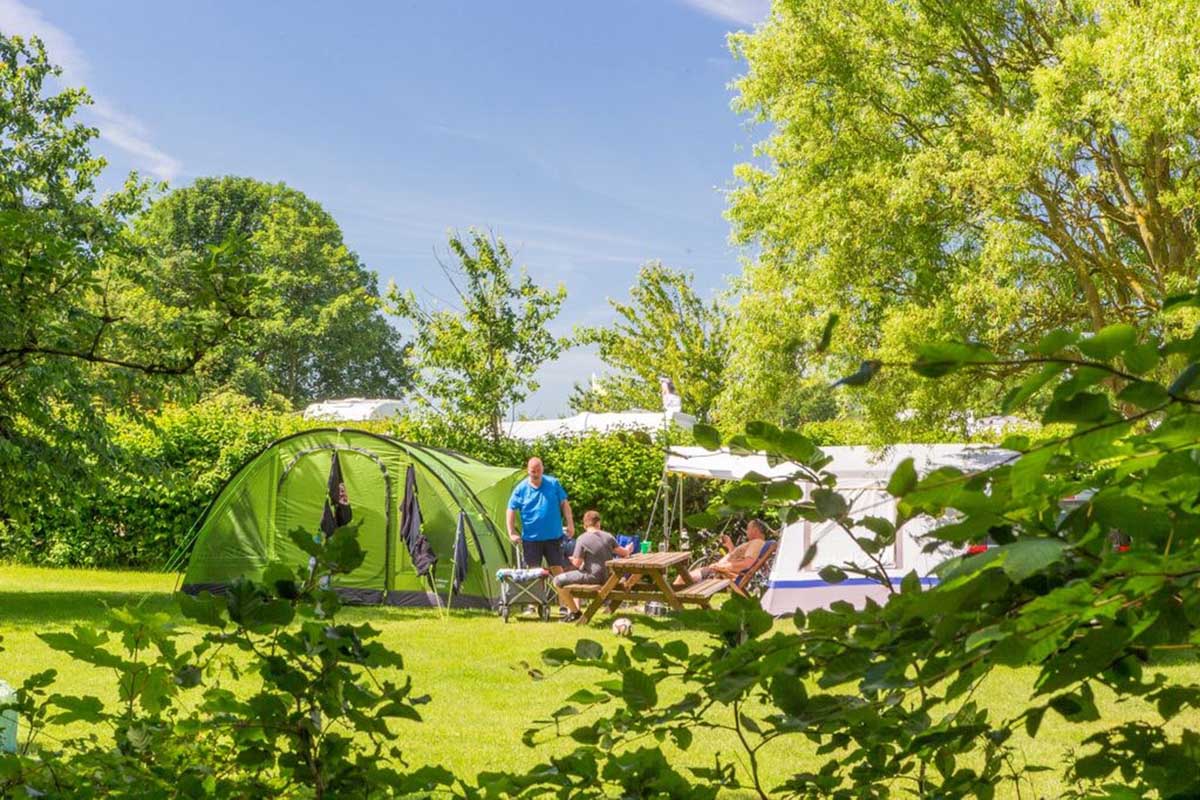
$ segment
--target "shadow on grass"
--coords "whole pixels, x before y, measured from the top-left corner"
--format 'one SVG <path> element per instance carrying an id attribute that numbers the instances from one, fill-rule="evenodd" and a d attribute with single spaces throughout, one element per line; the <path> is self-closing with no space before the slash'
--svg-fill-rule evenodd
<path id="1" fill-rule="evenodd" d="M 141 604 L 147 608 L 178 614 L 178 607 L 171 593 L 67 591 L 43 592 L 0 592 L 0 628 L 23 627 L 27 628 L 62 627 L 81 622 L 101 622 L 110 608 Z"/>

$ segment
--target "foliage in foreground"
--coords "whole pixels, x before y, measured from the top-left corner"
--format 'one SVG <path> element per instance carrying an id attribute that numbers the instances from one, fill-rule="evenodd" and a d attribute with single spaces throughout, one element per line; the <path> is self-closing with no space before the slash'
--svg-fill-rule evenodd
<path id="1" fill-rule="evenodd" d="M 570 695 L 562 708 L 525 732 L 526 744 L 567 734 L 577 749 L 523 773 L 488 772 L 469 782 L 432 770 L 401 773 L 376 716 L 412 717 L 408 685 L 363 683 L 364 670 L 398 664 L 372 642 L 369 627 L 341 628 L 327 619 L 337 600 L 303 574 L 273 571 L 269 588 L 242 585 L 227 600 L 184 600 L 185 613 L 213 631 L 194 650 L 178 652 L 170 636 L 132 612 L 113 622 L 130 651 L 159 653 L 148 663 L 109 654 L 94 631 L 43 638 L 127 678 L 123 710 L 108 712 L 87 699 L 45 698 L 47 676 L 33 676 L 22 691 L 23 713 L 35 720 L 97 719 L 110 723 L 119 747 L 87 740 L 2 761 L 0 779 L 10 783 L 88 779 L 153 783 L 169 774 L 195 778 L 196 792 L 312 792 L 314 786 L 361 780 L 361 794 L 385 796 L 395 787 L 476 798 L 709 798 L 738 785 L 766 798 L 992 797 L 1001 787 L 1035 792 L 1039 772 L 1060 769 L 1072 797 L 1191 797 L 1200 791 L 1200 737 L 1180 716 L 1200 712 L 1200 686 L 1172 683 L 1155 667 L 1200 645 L 1200 400 L 1191 393 L 1200 379 L 1200 333 L 1166 342 L 1118 324 L 1088 338 L 1058 330 L 1029 349 L 1028 377 L 1010 391 L 1007 403 L 1042 397 L 1043 421 L 1075 427 L 1064 439 L 1025 449 L 1003 466 L 972 474 L 946 467 L 920 477 L 911 462 L 901 463 L 886 488 L 898 501 L 898 517 L 853 515 L 818 447 L 798 433 L 758 423 L 724 444 L 797 464 L 807 495 L 793 481 L 749 479 L 725 495 L 726 512 L 771 503 L 783 514 L 836 524 L 860 546 L 860 559 L 821 571 L 831 584 L 853 575 L 879 582 L 890 601 L 857 609 L 847 603 L 775 623 L 754 604 L 733 599 L 715 612 L 686 614 L 684 622 L 712 634 L 707 647 L 638 638 L 610 653 L 591 639 L 542 654 L 547 664 L 600 670 L 601 680 Z M 916 573 L 891 581 L 879 556 L 919 513 L 946 520 L 926 541 L 931 549 L 991 538 L 997 545 L 985 553 L 945 561 L 938 586 L 923 590 Z M 1019 731 L 1036 738 L 1048 713 L 1079 727 L 1079 745 L 1061 765 L 1032 763 L 1015 742 Z M 996 666 L 1034 668 L 1039 675 L 1030 696 L 1015 698 L 1003 717 L 973 701 L 974 692 Z M 980 346 L 945 343 L 924 347 L 913 368 L 931 379 L 996 363 Z M 689 749 L 697 729 L 713 729 L 727 737 L 726 761 L 680 772 L 653 742 Z M 221 647 L 244 648 L 263 687 L 246 699 L 221 687 Z M 765 751 L 805 752 L 819 764 L 766 786 L 758 766 Z M 359 558 L 353 536 L 339 534 L 315 555 L 335 573 Z M 1100 718 L 1095 697 L 1102 691 L 1144 710 L 1133 718 L 1110 724 Z M 186 711 L 174 698 L 195 681 L 202 700 Z M 324 725 L 337 719 L 357 728 L 367 741 L 337 735 Z M 1183 362 L 1169 384 L 1143 377 L 1172 362 Z M 701 427 L 696 436 L 706 445 L 721 444 L 716 429 Z M 1173 307 L 1200 306 L 1200 293 L 1175 299 Z M 1114 533 L 1130 536 L 1128 549 L 1114 547 Z M 1079 497 L 1078 507 L 1063 511 L 1064 497 Z M 126 631 L 149 624 L 143 639 Z"/>
<path id="2" fill-rule="evenodd" d="M 433 767 L 406 772 L 393 721 L 420 721 L 418 707 L 430 698 L 414 695 L 410 679 L 400 679 L 403 660 L 376 640 L 380 632 L 367 625 L 338 624 L 339 600 L 327 581 L 360 565 L 363 555 L 352 528 L 342 528 L 324 545 L 299 530 L 292 538 L 314 558 L 313 568 L 270 567 L 263 585 L 239 581 L 225 597 L 178 595 L 182 613 L 204 631 L 199 642 L 189 647 L 167 613 L 128 607 L 111 612 L 106 630 L 77 625 L 71 632 L 39 634 L 49 646 L 116 676 L 120 704 L 109 709 L 96 697 L 53 694 L 54 670 L 30 676 L 18 692 L 17 705 L 25 730 L 16 755 L 0 754 L 0 797 L 23 791 L 31 796 L 192 797 L 370 797 L 425 796 L 432 788 L 452 782 L 452 775 Z M 92 734 L 65 741 L 50 733 L 58 726 L 80 721 L 92 724 Z"/>
<path id="3" fill-rule="evenodd" d="M 1183 716 L 1200 713 L 1200 686 L 1172 683 L 1154 667 L 1200 648 L 1200 401 L 1193 393 L 1200 376 L 1200 328 L 1186 338 L 1165 342 L 1119 323 L 1089 337 L 1056 330 L 1028 349 L 1025 380 L 1010 390 L 1006 404 L 1040 396 L 1043 422 L 1073 425 L 1073 435 L 1034 447 L 1017 438 L 1006 444 L 1019 452 L 1003 466 L 975 473 L 944 467 L 920 478 L 911 461 L 902 462 L 886 488 L 898 500 L 898 517 L 853 515 L 818 447 L 795 432 L 756 422 L 726 444 L 793 462 L 812 490 L 801 500 L 792 481 L 748 480 L 725 498 L 732 507 L 774 500 L 785 514 L 839 525 L 862 551 L 854 562 L 824 568 L 820 574 L 831 584 L 862 576 L 881 584 L 890 599 L 858 609 L 845 602 L 793 617 L 794 629 L 776 624 L 754 604 L 733 600 L 713 614 L 692 613 L 685 620 L 712 633 L 712 647 L 695 652 L 682 643 L 639 640 L 609 656 L 592 648 L 544 653 L 550 664 L 572 663 L 603 671 L 604 679 L 527 732 L 530 742 L 564 730 L 581 745 L 572 756 L 513 784 L 526 796 L 584 797 L 592 760 L 603 766 L 651 736 L 686 749 L 696 728 L 721 728 L 740 752 L 743 769 L 720 768 L 704 777 L 751 787 L 760 797 L 991 797 L 1003 785 L 1019 794 L 1036 788 L 1038 773 L 1059 768 L 1073 798 L 1195 797 L 1200 790 L 1200 736 Z M 924 591 L 915 571 L 896 582 L 887 577 L 881 556 L 909 520 L 922 513 L 946 521 L 925 538 L 927 548 L 961 547 L 988 537 L 997 544 L 984 554 L 951 558 L 940 567 L 938 586 Z M 1047 713 L 1079 726 L 1079 745 L 1061 765 L 1032 763 L 1015 743 L 1018 730 L 1036 738 Z M 979 346 L 949 343 L 924 347 L 912 369 L 926 379 L 996 365 L 997 358 Z M 1004 717 L 972 700 L 976 689 L 998 667 L 1034 667 L 1039 674 L 1030 697 L 1016 697 Z M 764 786 L 757 764 L 765 749 L 809 752 L 821 766 L 793 773 L 778 785 Z M 1102 690 L 1145 711 L 1118 724 L 1101 720 L 1095 699 Z M 1144 377 L 1171 362 L 1182 362 L 1169 382 Z M 1171 308 L 1200 305 L 1197 294 L 1174 298 Z M 667 686 L 679 687 L 677 702 L 662 702 Z M 715 429 L 700 430 L 710 445 L 719 444 Z M 1077 508 L 1063 509 L 1067 497 L 1079 498 Z"/>

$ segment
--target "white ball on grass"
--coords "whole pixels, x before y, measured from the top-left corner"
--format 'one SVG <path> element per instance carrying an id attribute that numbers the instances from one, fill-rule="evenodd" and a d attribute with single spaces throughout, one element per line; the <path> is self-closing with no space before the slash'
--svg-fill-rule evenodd
<path id="1" fill-rule="evenodd" d="M 613 621 L 612 626 L 612 631 L 615 635 L 623 637 L 631 635 L 633 627 L 633 622 L 624 616 Z"/>

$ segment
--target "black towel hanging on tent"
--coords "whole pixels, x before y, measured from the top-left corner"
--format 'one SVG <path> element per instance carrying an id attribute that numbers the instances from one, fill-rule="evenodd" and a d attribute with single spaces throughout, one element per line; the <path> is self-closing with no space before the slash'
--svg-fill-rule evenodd
<path id="1" fill-rule="evenodd" d="M 417 495 L 417 486 L 414 466 L 410 464 L 406 471 L 405 491 L 402 506 L 401 536 L 409 553 L 411 561 L 418 575 L 424 577 L 430 574 L 438 560 L 422 530 L 422 516 Z"/>
<path id="2" fill-rule="evenodd" d="M 452 593 L 457 595 L 467 575 L 469 555 L 468 555 L 465 528 L 466 512 L 460 511 L 457 524 L 454 549 L 454 564 L 452 588 Z"/>

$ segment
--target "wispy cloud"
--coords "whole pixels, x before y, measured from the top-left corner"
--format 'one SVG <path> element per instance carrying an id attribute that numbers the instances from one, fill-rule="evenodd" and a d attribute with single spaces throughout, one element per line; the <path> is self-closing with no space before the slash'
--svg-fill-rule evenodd
<path id="1" fill-rule="evenodd" d="M 714 17 L 748 26 L 753 26 L 764 21 L 768 16 L 770 9 L 770 0 L 681 0 L 684 4 L 709 15 Z"/>
<path id="2" fill-rule="evenodd" d="M 162 180 L 173 180 L 180 174 L 182 167 L 180 162 L 153 144 L 147 129 L 139 120 L 123 112 L 100 96 L 90 85 L 93 105 L 83 113 L 93 117 L 103 139 L 131 156 L 137 167 Z M 69 85 L 87 85 L 90 74 L 90 63 L 69 34 L 50 22 L 38 11 L 17 0 L 0 0 L 0 31 L 25 37 L 38 36 L 45 45 L 52 61 L 63 68 L 62 80 Z"/>

